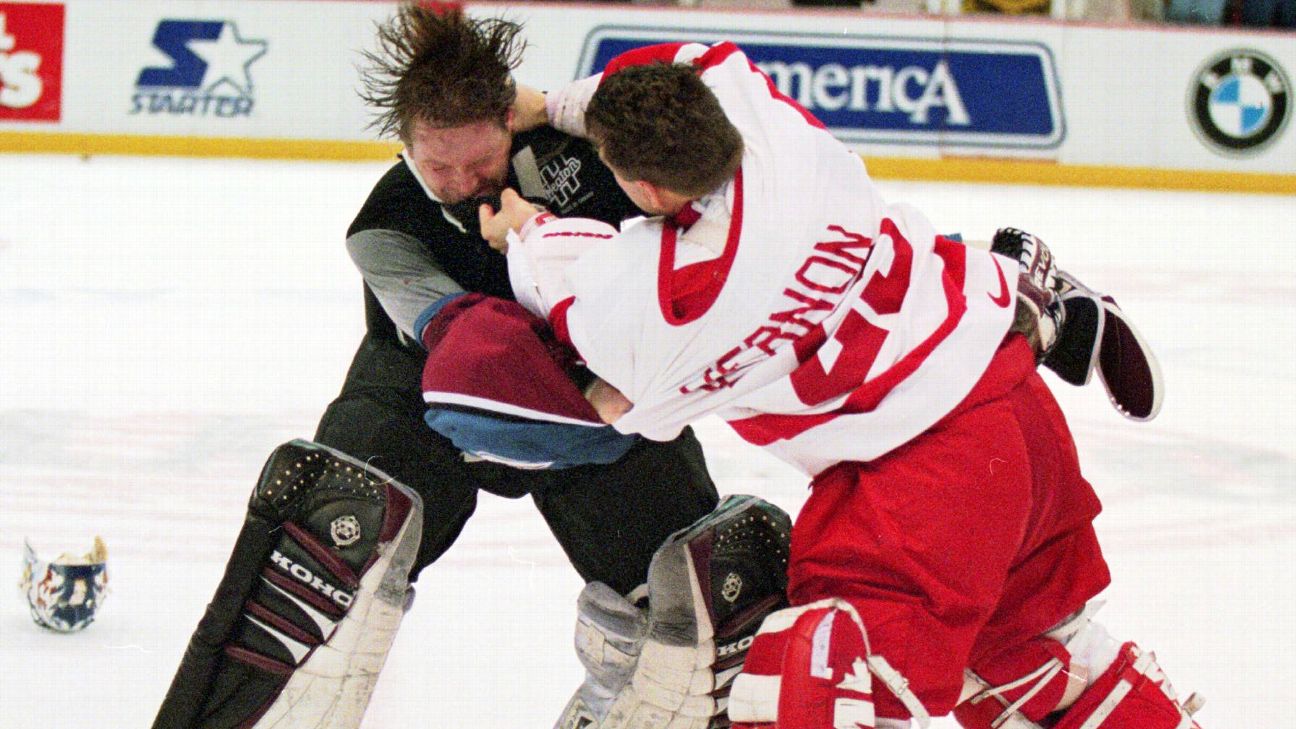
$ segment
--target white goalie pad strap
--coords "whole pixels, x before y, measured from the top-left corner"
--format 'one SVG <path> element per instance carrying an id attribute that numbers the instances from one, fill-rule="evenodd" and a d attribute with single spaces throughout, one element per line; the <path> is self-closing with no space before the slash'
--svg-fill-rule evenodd
<path id="1" fill-rule="evenodd" d="M 659 702 L 660 694 L 645 695 L 641 693 L 635 685 L 630 685 L 619 694 L 602 723 L 598 724 L 599 729 L 706 729 L 720 709 L 715 699 L 705 696 L 687 696 L 675 706 L 665 705 L 671 702 Z"/>
<path id="2" fill-rule="evenodd" d="M 735 678 L 729 699 L 728 712 L 731 721 L 759 723 L 776 721 L 778 714 L 778 706 L 781 690 L 781 675 L 757 675 L 746 673 L 741 673 Z"/>
<path id="3" fill-rule="evenodd" d="M 567 267 L 592 246 L 615 239 L 618 231 L 608 224 L 593 220 L 575 218 L 565 219 L 542 213 L 527 222 L 520 235 L 509 232 L 507 258 L 510 280 L 516 299 L 527 309 L 538 316 L 547 317 L 554 306 L 572 295 L 565 273 Z"/>
<path id="4" fill-rule="evenodd" d="M 604 583 L 595 582 L 587 585 L 578 599 L 578 614 L 575 639 L 577 653 L 584 666 L 604 683 L 620 678 L 622 683 L 628 680 L 638 659 L 647 627 L 647 621 L 643 611 Z"/>
<path id="5" fill-rule="evenodd" d="M 398 489 L 414 503 L 394 539 L 377 545 L 377 561 L 364 573 L 352 605 L 325 643 L 316 647 L 296 669 L 279 695 L 252 727 L 256 729 L 356 729 L 360 723 L 405 611 L 409 585 L 408 578 L 421 540 L 422 510 L 420 498 L 405 487 L 393 482 L 389 487 Z"/>
<path id="6" fill-rule="evenodd" d="M 693 716 L 704 710 L 710 715 L 714 713 L 714 703 L 708 695 L 715 687 L 715 676 L 711 668 L 715 650 L 709 642 L 695 647 L 667 646 L 649 639 L 645 644 L 632 682 L 641 697 L 661 707 L 680 710 Z"/>

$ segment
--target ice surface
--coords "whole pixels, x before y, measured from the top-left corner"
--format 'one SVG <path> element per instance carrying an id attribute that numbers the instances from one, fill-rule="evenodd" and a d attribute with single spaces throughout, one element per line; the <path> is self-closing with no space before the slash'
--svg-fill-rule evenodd
<path id="1" fill-rule="evenodd" d="M 112 590 L 97 622 L 81 635 L 56 635 L 36 628 L 15 588 L 0 593 L 0 728 L 147 727 L 225 562 L 259 466 L 276 443 L 312 434 L 317 417 L 336 392 L 363 329 L 359 282 L 342 245 L 345 228 L 385 165 L 58 157 L 0 157 L 0 583 L 17 583 L 24 536 L 44 555 L 89 547 L 96 532 L 109 544 Z M 1115 577 L 1101 617 L 1113 632 L 1153 648 L 1180 691 L 1198 690 L 1210 699 L 1201 717 L 1207 727 L 1289 726 L 1296 675 L 1296 442 L 1290 427 L 1296 399 L 1296 204 L 1290 197 L 881 182 L 888 198 L 913 202 L 945 230 L 983 238 L 1007 224 L 1044 236 L 1064 264 L 1092 285 L 1114 293 L 1161 357 L 1169 391 L 1161 418 L 1144 425 L 1124 421 L 1108 407 L 1098 386 L 1079 391 L 1050 378 L 1071 420 L 1087 472 L 1106 504 L 1098 525 Z M 485 497 L 458 544 L 425 575 L 364 724 L 369 728 L 548 728 L 581 676 L 570 646 L 574 600 L 581 585 L 529 502 Z M 722 491 L 758 493 L 794 511 L 805 495 L 803 478 L 709 421 L 699 429 Z"/>

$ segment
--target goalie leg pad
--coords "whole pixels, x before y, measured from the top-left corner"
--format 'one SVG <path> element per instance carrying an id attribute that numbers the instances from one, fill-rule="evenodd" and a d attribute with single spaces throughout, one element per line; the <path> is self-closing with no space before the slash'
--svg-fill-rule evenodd
<path id="1" fill-rule="evenodd" d="M 622 596 L 604 583 L 594 582 L 587 585 L 579 595 L 575 645 L 577 654 L 586 669 L 586 678 L 568 703 L 554 729 L 582 729 L 595 726 L 606 715 L 616 697 L 630 682 L 640 655 L 647 630 L 647 612 L 635 604 L 637 597 L 646 596 L 646 584 L 640 595 Z"/>
<path id="2" fill-rule="evenodd" d="M 272 727 L 352 729 L 358 725 L 407 603 L 408 577 L 420 540 L 422 509 L 420 497 L 392 479 L 339 452 L 304 441 L 294 441 L 277 448 L 268 461 L 249 504 L 249 514 L 214 599 L 196 631 L 153 727 L 157 729 Z"/>
<path id="3" fill-rule="evenodd" d="M 1113 665 L 1097 679 L 1055 725 L 1053 729 L 1201 729 L 1191 717 L 1205 702 L 1194 693 L 1181 703 L 1156 661 L 1153 653 L 1140 650 L 1135 644 L 1126 642 L 1122 647 Z"/>
<path id="4" fill-rule="evenodd" d="M 971 729 L 1103 729 L 1199 729 L 1190 717 L 1204 702 L 1194 694 L 1181 704 L 1150 653 L 1143 652 L 1132 643 L 1117 644 L 1100 624 L 1090 620 L 1089 615 L 1097 609 L 1097 604 L 1050 631 L 1021 646 L 991 657 L 968 670 L 964 698 L 954 712 L 961 726 Z"/>
<path id="5" fill-rule="evenodd" d="M 879 688 L 895 695 L 923 728 L 929 725 L 929 716 L 903 678 L 879 655 L 871 654 L 866 630 L 856 610 L 845 600 L 831 598 L 769 614 L 755 637 L 742 673 L 735 679 L 728 710 L 734 729 L 863 729 L 888 725 L 874 715 L 874 677 L 880 680 Z"/>
<path id="6" fill-rule="evenodd" d="M 590 675 L 572 699 L 556 728 L 595 727 L 602 729 L 712 729 L 729 725 L 723 712 L 733 677 L 738 673 L 755 631 L 767 614 L 783 605 L 791 523 L 787 513 L 753 496 L 729 496 L 716 510 L 686 529 L 676 532 L 658 549 L 649 568 L 646 610 L 620 597 L 619 607 L 603 593 L 606 588 L 589 587 L 582 595 L 582 619 L 578 621 L 578 649 Z M 640 613 L 641 619 L 628 618 L 627 605 Z M 634 662 L 627 676 L 624 669 L 627 655 Z M 599 666 L 590 666 L 590 656 L 600 656 Z"/>

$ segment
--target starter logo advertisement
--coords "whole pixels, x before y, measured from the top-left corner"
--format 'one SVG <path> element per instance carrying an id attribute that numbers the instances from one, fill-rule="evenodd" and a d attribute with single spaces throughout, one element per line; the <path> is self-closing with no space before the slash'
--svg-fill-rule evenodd
<path id="1" fill-rule="evenodd" d="M 1188 99 L 1188 116 L 1197 135 L 1211 150 L 1226 156 L 1249 156 L 1259 153 L 1280 137 L 1291 115 L 1291 84 L 1278 62 L 1255 50 L 1236 49 L 1221 53 L 1209 59 L 1196 72 L 1189 88 Z"/>
<path id="2" fill-rule="evenodd" d="M 268 41 L 243 36 L 235 23 L 228 20 L 183 20 L 168 19 L 158 22 L 151 44 L 169 62 L 145 67 L 140 71 L 131 100 L 130 114 L 186 116 L 229 118 L 251 116 L 255 105 L 254 64 L 268 52 Z"/>
<path id="3" fill-rule="evenodd" d="M 1065 139 L 1065 129 L 1056 64 L 1048 47 L 1034 42 L 965 40 L 766 33 L 722 30 L 690 31 L 605 26 L 594 29 L 586 38 L 576 76 L 582 77 L 601 70 L 609 60 L 625 51 L 650 44 L 683 40 L 712 43 L 725 39 L 734 40 L 783 92 L 815 115 L 839 138 L 847 142 L 906 145 L 950 145 L 987 148 L 1055 148 Z"/>
<path id="4" fill-rule="evenodd" d="M 21 4 L 0 2 L 0 121 L 23 121 L 56 122 L 61 119 L 61 101 L 64 19 L 64 6 L 52 4 Z"/>

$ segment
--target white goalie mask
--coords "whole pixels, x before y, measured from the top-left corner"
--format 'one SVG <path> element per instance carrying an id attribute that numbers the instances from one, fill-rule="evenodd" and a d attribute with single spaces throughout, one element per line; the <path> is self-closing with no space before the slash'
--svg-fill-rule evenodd
<path id="1" fill-rule="evenodd" d="M 96 535 L 92 551 L 80 556 L 64 553 L 51 562 L 42 561 L 28 542 L 24 541 L 24 564 L 20 586 L 28 601 L 32 618 L 40 626 L 58 632 L 68 633 L 82 630 L 92 622 L 106 595 L 107 589 L 106 548 L 101 538 Z"/>

